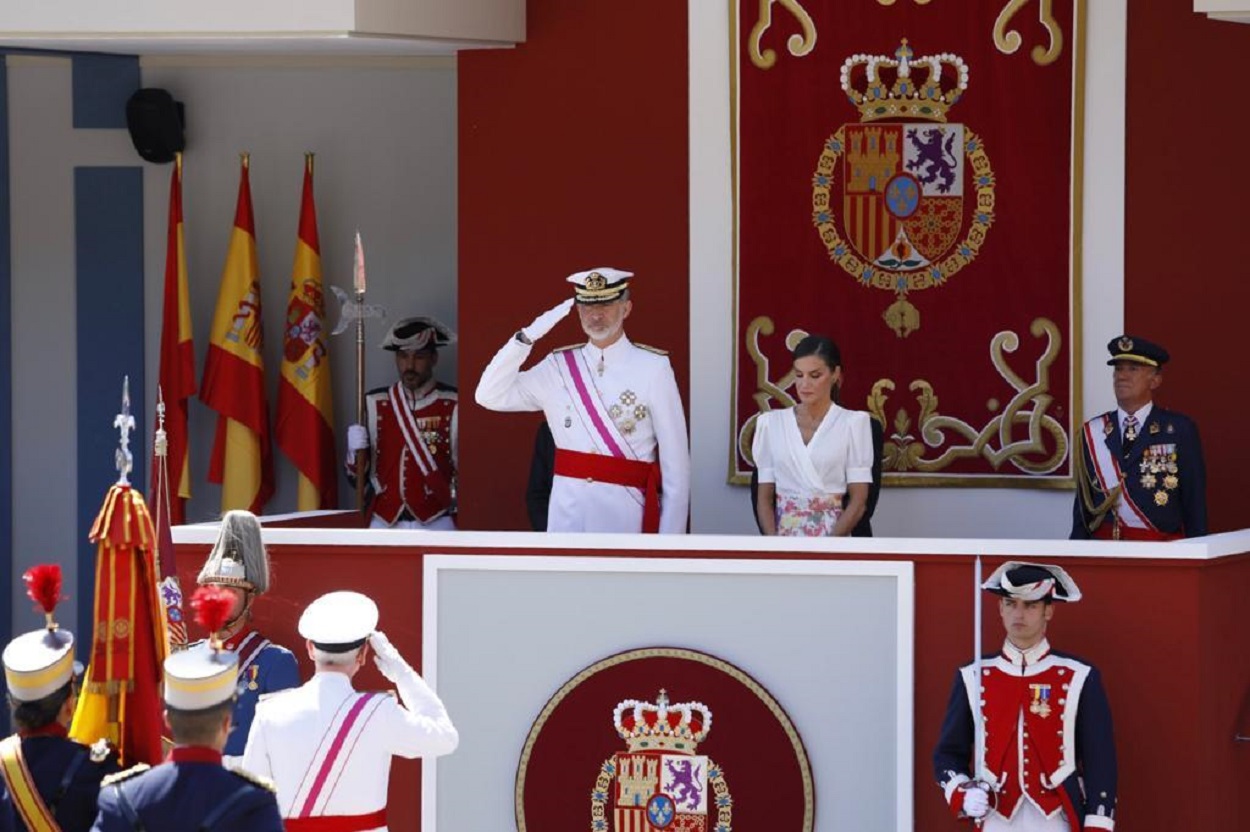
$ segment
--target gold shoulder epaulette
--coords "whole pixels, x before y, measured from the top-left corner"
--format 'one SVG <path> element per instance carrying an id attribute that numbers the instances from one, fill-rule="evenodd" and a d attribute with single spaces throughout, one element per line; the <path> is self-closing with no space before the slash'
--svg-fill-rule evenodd
<path id="1" fill-rule="evenodd" d="M 634 346 L 657 355 L 665 356 L 669 355 L 668 351 L 642 343 L 634 342 Z"/>
<path id="2" fill-rule="evenodd" d="M 552 353 L 559 353 L 571 350 L 579 349 L 585 345 L 584 343 L 578 343 L 557 348 L 552 350 Z"/>
<path id="3" fill-rule="evenodd" d="M 152 767 L 147 764 L 141 763 L 128 769 L 105 776 L 101 781 L 101 786 L 106 786 L 121 782 L 148 771 Z"/>
<path id="4" fill-rule="evenodd" d="M 254 785 L 273 793 L 276 793 L 276 784 L 270 779 L 250 772 L 244 769 L 239 768 L 227 769 L 237 776 Z"/>

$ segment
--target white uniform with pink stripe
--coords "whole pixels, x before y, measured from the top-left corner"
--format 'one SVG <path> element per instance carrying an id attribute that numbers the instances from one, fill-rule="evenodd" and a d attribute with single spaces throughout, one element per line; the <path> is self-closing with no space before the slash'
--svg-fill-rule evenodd
<path id="1" fill-rule="evenodd" d="M 266 697 L 258 706 L 243 759 L 244 769 L 272 779 L 276 783 L 279 808 L 284 819 L 295 819 L 328 816 L 367 816 L 386 810 L 391 757 L 432 757 L 452 752 L 458 743 L 458 735 L 438 695 L 407 665 L 394 672 L 400 702 L 390 694 L 356 692 L 347 674 L 321 671 L 301 687 Z M 385 825 L 377 825 L 366 829 L 387 830 Z"/>

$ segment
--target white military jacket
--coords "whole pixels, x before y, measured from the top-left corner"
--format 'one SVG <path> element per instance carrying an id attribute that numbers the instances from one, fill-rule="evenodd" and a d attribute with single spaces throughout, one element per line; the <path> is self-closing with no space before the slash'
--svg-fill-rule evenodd
<path id="1" fill-rule="evenodd" d="M 685 533 L 689 503 L 690 460 L 685 417 L 671 364 L 665 353 L 633 344 L 625 335 L 602 351 L 589 343 L 553 351 L 528 371 L 519 370 L 533 348 L 512 337 L 497 353 L 483 373 L 475 394 L 478 404 L 495 411 L 543 411 L 557 448 L 587 453 L 606 453 L 600 436 L 579 404 L 578 391 L 570 389 L 559 363 L 570 350 L 578 358 L 589 395 L 596 397 L 635 458 L 644 462 L 659 460 L 662 482 L 660 533 Z M 644 499 L 642 489 L 556 475 L 548 511 L 548 531 L 635 532 L 641 531 Z"/>
<path id="2" fill-rule="evenodd" d="M 243 769 L 275 781 L 279 808 L 283 818 L 299 817 L 310 811 L 312 816 L 367 815 L 386 808 L 392 757 L 433 757 L 453 752 L 459 737 L 440 699 L 416 672 L 406 667 L 397 686 L 403 706 L 388 694 L 377 694 L 349 716 L 360 694 L 352 688 L 350 676 L 335 672 L 320 672 L 302 686 L 269 696 L 259 702 L 243 758 Z M 332 766 L 319 778 L 321 764 L 337 736 L 341 741 Z M 339 734 L 344 722 L 350 722 L 350 729 Z"/>

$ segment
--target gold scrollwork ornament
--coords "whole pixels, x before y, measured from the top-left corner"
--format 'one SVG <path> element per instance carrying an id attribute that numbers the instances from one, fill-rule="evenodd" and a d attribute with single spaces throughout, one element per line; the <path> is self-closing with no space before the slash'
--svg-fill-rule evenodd
<path id="1" fill-rule="evenodd" d="M 791 34 L 787 41 L 787 48 L 791 55 L 797 57 L 807 56 L 814 49 L 817 38 L 816 27 L 811 15 L 806 11 L 798 0 L 759 0 L 758 18 L 748 35 L 748 52 L 752 64 L 763 71 L 769 69 L 777 63 L 775 50 L 762 48 L 762 40 L 765 33 L 772 25 L 772 6 L 778 5 L 790 13 L 798 22 L 802 33 Z"/>

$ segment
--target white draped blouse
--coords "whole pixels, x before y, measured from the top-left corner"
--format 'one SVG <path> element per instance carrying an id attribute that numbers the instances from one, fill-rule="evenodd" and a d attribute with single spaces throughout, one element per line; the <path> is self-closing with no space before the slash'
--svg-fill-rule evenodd
<path id="1" fill-rule="evenodd" d="M 849 410 L 833 403 L 808 444 L 804 445 L 794 408 L 764 412 L 757 418 L 753 443 L 753 456 L 760 483 L 774 483 L 778 492 L 809 496 L 846 493 L 848 483 L 870 483 L 873 454 L 869 413 Z"/>

